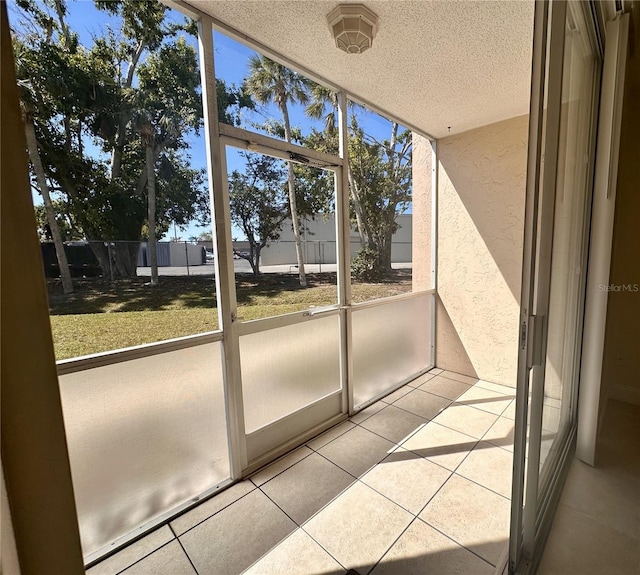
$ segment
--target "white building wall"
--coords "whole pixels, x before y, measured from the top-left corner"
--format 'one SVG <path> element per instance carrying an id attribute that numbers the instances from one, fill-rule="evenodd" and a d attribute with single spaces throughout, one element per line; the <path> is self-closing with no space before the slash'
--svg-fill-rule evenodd
<path id="1" fill-rule="evenodd" d="M 312 220 L 304 220 L 303 225 L 304 230 L 302 240 L 305 263 L 314 264 L 320 263 L 333 264 L 337 263 L 336 254 L 336 229 L 335 216 L 332 214 L 326 217 L 321 215 Z M 297 263 L 291 222 L 288 218 L 282 225 L 282 231 L 279 241 L 273 242 L 261 251 L 261 265 L 293 265 Z M 400 227 L 392 237 L 392 263 L 408 263 L 412 261 L 412 214 L 400 214 L 396 220 Z M 353 228 L 350 235 L 351 249 L 351 256 L 354 257 L 360 250 L 359 234 Z"/>
<path id="2" fill-rule="evenodd" d="M 181 242 L 173 242 L 168 244 L 169 246 L 169 252 L 170 266 L 174 266 L 178 267 L 187 265 L 192 266 L 203 265 L 202 254 L 202 246 Z"/>

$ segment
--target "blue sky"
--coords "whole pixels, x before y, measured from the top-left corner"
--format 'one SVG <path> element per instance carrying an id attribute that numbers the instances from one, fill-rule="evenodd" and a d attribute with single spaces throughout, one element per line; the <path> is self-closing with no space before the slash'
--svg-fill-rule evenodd
<path id="1" fill-rule="evenodd" d="M 214 52 L 216 75 L 230 85 L 240 86 L 248 72 L 248 61 L 256 52 L 218 32 L 214 32 Z M 68 12 L 67 21 L 71 29 L 78 33 L 82 45 L 91 46 L 93 37 L 103 36 L 109 26 L 116 32 L 119 28 L 119 19 L 95 8 L 94 4 L 91 0 L 67 1 Z M 388 138 L 390 131 L 390 122 L 376 114 L 366 111 L 358 111 L 359 120 L 365 131 L 377 139 Z M 270 118 L 281 120 L 281 113 L 275 105 L 271 104 L 266 106 L 258 106 L 257 111 L 242 111 L 242 127 L 255 130 L 252 124 L 261 124 Z M 301 129 L 303 134 L 308 134 L 312 128 L 322 129 L 322 121 L 308 119 L 302 105 L 291 105 L 289 109 L 292 125 Z M 192 168 L 206 168 L 206 156 L 203 129 L 198 136 L 189 137 Z M 194 223 L 182 230 L 171 227 L 164 239 L 173 238 L 176 232 L 179 239 L 186 240 L 203 232 L 211 232 L 210 226 L 202 227 Z M 229 171 L 236 169 L 242 170 L 242 161 L 238 154 L 228 150 L 227 157 Z M 9 4 L 11 25 L 18 26 L 18 14 L 14 6 Z M 174 10 L 168 10 L 169 18 L 178 22 L 183 20 L 183 15 Z M 244 236 L 239 229 L 234 228 L 231 235 L 240 239 Z M 34 202 L 43 203 L 39 194 L 34 193 Z M 197 50 L 197 42 L 194 37 L 187 39 Z M 95 146 L 89 145 L 87 149 L 93 148 L 98 155 L 99 151 Z"/>

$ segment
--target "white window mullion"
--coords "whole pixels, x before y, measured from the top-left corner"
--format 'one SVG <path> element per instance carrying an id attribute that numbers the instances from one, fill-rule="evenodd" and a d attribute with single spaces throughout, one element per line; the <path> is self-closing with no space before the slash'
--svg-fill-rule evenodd
<path id="1" fill-rule="evenodd" d="M 225 150 L 220 138 L 217 108 L 216 82 L 214 65 L 213 22 L 210 17 L 202 15 L 198 22 L 198 29 L 204 120 L 210 195 L 212 211 L 214 263 L 216 272 L 215 276 L 219 322 L 223 333 L 223 354 L 224 390 L 231 472 L 232 479 L 239 479 L 247 465 L 245 425 L 239 350 L 239 338 L 236 325 L 237 313 L 233 251 L 231 239 L 231 226 L 227 179 Z"/>
<path id="2" fill-rule="evenodd" d="M 337 275 L 338 287 L 338 299 L 341 310 L 341 375 L 343 391 L 343 411 L 353 414 L 353 374 L 351 336 L 351 330 L 352 312 L 350 258 L 351 249 L 350 228 L 349 175 L 348 132 L 347 95 L 345 91 L 339 91 L 338 98 L 339 154 L 343 163 L 341 171 L 337 172 L 336 183 L 336 210 L 338 271 Z"/>

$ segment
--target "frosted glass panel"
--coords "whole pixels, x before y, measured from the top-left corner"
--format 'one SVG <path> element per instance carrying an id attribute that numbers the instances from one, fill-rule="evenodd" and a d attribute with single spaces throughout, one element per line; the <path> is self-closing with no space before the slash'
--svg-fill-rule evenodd
<path id="1" fill-rule="evenodd" d="M 340 388 L 339 353 L 339 319 L 337 315 L 314 319 L 293 325 L 273 329 L 240 337 L 240 347 L 246 432 L 250 433 L 285 416 L 290 414 Z"/>
<path id="2" fill-rule="evenodd" d="M 69 452 L 84 554 L 90 554 L 157 516 L 194 497 L 230 477 L 222 381 L 221 342 L 204 344 L 60 376 L 60 385 Z"/>
<path id="3" fill-rule="evenodd" d="M 396 385 L 430 366 L 431 362 L 431 327 L 432 317 L 431 310 L 432 294 L 419 297 L 386 303 L 379 306 L 354 311 L 352 315 L 352 345 L 354 406 L 358 406 L 390 389 Z"/>

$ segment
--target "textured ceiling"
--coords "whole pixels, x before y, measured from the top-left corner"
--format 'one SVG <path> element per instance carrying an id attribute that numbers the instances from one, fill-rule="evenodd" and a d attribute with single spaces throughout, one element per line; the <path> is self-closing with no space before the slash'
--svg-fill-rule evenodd
<path id="1" fill-rule="evenodd" d="M 521 0 L 375 0 L 362 2 L 379 16 L 379 29 L 371 49 L 360 55 L 349 55 L 336 48 L 325 17 L 339 2 L 326 0 L 186 0 L 200 10 L 320 76 L 436 138 L 527 113 L 530 84 L 533 1 Z"/>

